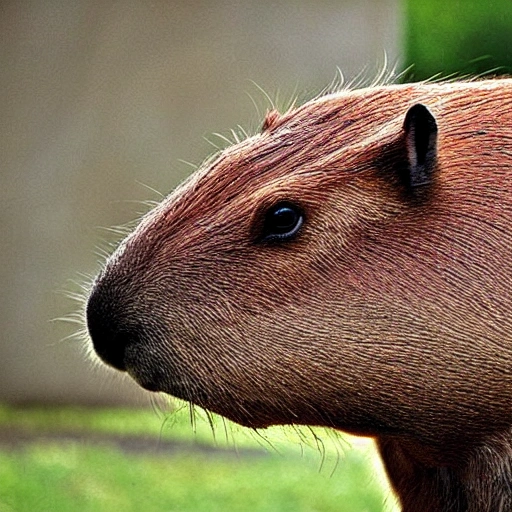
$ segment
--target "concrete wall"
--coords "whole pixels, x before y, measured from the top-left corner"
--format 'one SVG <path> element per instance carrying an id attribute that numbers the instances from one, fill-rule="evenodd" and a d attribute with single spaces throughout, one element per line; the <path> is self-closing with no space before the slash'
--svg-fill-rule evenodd
<path id="1" fill-rule="evenodd" d="M 252 131 L 258 128 L 269 103 L 261 89 L 283 104 L 296 94 L 301 98 L 311 97 L 333 81 L 338 66 L 349 81 L 361 72 L 371 79 L 382 66 L 385 53 L 392 64 L 400 60 L 400 8 L 397 0 L 210 1 L 174 1 L 22 0 L 2 2 L 0 9 L 0 143 L 1 165 L 0 210 L 0 277 L 3 294 L 0 309 L 0 400 L 15 402 L 49 401 L 54 402 L 106 403 L 136 401 L 147 403 L 147 398 L 132 383 L 86 361 L 86 343 L 78 337 L 64 338 L 80 330 L 80 325 L 54 320 L 80 311 L 80 305 L 66 297 L 65 292 L 80 292 L 80 284 L 99 269 L 97 247 L 106 249 L 119 238 L 101 227 L 123 225 L 147 209 L 139 201 L 160 199 L 149 187 L 166 194 L 192 170 L 182 160 L 198 164 L 214 150 L 204 137 L 223 145 L 212 133 L 229 134 L 229 129 L 239 124 Z"/>

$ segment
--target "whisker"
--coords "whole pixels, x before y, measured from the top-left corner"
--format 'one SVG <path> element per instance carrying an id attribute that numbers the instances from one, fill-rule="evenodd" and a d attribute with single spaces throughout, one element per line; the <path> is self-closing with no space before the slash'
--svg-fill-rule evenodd
<path id="1" fill-rule="evenodd" d="M 253 433 L 256 437 L 255 439 L 258 443 L 261 446 L 271 450 L 280 455 L 282 455 L 282 453 L 278 450 L 274 444 L 267 439 L 267 437 L 262 434 L 261 433 L 258 429 L 251 429 Z"/>
<path id="2" fill-rule="evenodd" d="M 138 180 L 136 180 L 136 183 L 147 189 L 152 192 L 156 195 L 161 199 L 163 199 L 165 198 L 165 194 L 162 193 L 156 189 L 145 183 Z"/>
<path id="3" fill-rule="evenodd" d="M 272 110 L 276 110 L 276 105 L 275 103 L 269 94 L 258 84 L 254 81 L 250 79 L 250 83 L 254 86 L 262 93 L 264 97 L 268 102 Z"/>

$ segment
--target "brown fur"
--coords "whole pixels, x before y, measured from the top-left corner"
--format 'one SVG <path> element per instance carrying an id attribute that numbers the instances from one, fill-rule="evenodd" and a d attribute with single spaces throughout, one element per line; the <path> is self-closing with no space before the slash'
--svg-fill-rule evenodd
<path id="1" fill-rule="evenodd" d="M 228 149 L 149 213 L 109 260 L 94 286 L 88 308 L 88 324 L 96 350 L 105 361 L 127 372 L 145 388 L 168 392 L 251 427 L 285 424 L 322 425 L 376 438 L 389 476 L 406 512 L 512 510 L 512 419 L 511 266 L 508 260 L 512 239 L 512 80 L 377 87 L 325 96 L 282 115 L 274 111 L 266 117 L 262 133 Z M 408 108 L 417 103 L 425 104 L 436 118 L 439 131 L 433 182 L 416 194 L 406 187 L 407 153 L 403 124 Z M 266 208 L 282 199 L 299 205 L 305 213 L 304 225 L 296 239 L 273 245 L 256 242 Z"/>

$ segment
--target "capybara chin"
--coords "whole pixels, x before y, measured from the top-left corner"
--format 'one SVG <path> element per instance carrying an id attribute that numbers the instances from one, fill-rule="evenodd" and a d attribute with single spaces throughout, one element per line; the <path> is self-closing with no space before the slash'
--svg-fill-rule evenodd
<path id="1" fill-rule="evenodd" d="M 87 307 L 87 323 L 95 350 L 103 362 L 128 373 L 145 388 L 170 393 L 253 428 L 284 424 L 320 425 L 376 438 L 389 477 L 405 512 L 512 511 L 512 266 L 509 261 L 512 245 L 512 79 L 495 80 L 386 86 L 337 93 L 316 99 L 283 114 L 269 112 L 260 133 L 225 150 L 150 212 L 112 255 L 93 286 Z"/>

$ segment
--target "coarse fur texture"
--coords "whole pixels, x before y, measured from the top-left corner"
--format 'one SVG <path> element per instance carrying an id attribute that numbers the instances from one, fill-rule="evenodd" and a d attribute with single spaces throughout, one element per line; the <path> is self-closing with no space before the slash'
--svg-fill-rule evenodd
<path id="1" fill-rule="evenodd" d="M 97 353 L 108 364 L 127 372 L 146 389 L 167 392 L 253 428 L 282 424 L 320 425 L 376 438 L 388 474 L 405 512 L 495 512 L 512 510 L 512 417 L 511 266 L 507 260 L 512 241 L 512 79 L 384 86 L 327 95 L 283 114 L 268 113 L 261 133 L 224 150 L 148 214 L 109 259 L 93 287 L 87 309 L 88 327 Z M 272 244 L 260 241 L 268 209 L 284 201 L 299 208 L 304 220 L 296 236 Z"/>

